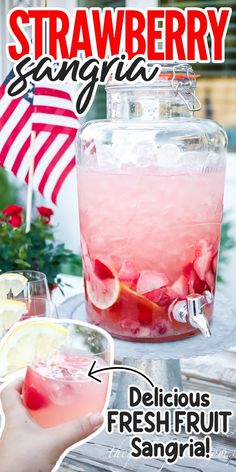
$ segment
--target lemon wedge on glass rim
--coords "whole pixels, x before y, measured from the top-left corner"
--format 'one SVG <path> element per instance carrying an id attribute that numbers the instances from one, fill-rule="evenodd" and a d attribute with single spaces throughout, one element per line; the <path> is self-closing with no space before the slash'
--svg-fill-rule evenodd
<path id="1" fill-rule="evenodd" d="M 2 299 L 6 299 L 8 294 L 11 292 L 14 297 L 18 296 L 25 288 L 27 284 L 28 280 L 26 277 L 20 274 L 16 273 L 4 273 L 0 275 L 0 300 Z"/>
<path id="2" fill-rule="evenodd" d="M 7 331 L 27 312 L 27 308 L 26 303 L 17 300 L 11 299 L 7 300 L 0 300 L 0 337 Z"/>
<path id="3" fill-rule="evenodd" d="M 3 378 L 8 375 L 21 369 L 25 368 L 33 362 L 37 358 L 44 359 L 48 358 L 51 354 L 62 342 L 68 334 L 68 330 L 62 326 L 46 319 L 38 320 L 36 318 L 33 320 L 26 320 L 15 324 L 5 336 L 0 343 L 0 377 Z"/>

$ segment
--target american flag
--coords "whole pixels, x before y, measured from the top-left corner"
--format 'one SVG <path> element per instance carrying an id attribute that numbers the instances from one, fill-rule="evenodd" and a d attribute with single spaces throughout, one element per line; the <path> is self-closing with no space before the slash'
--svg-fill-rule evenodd
<path id="1" fill-rule="evenodd" d="M 79 122 L 74 112 L 70 95 L 65 85 L 58 84 L 52 85 L 48 83 L 38 85 L 30 84 L 30 88 L 23 96 L 14 99 L 8 96 L 5 90 L 8 83 L 15 76 L 12 70 L 0 88 L 0 165 L 10 171 L 22 181 L 28 183 L 29 170 L 32 157 L 30 151 L 31 134 L 33 130 L 37 134 L 35 139 L 33 188 L 41 193 L 46 198 L 56 204 L 59 192 L 66 178 L 75 167 L 75 139 L 79 126 Z"/>

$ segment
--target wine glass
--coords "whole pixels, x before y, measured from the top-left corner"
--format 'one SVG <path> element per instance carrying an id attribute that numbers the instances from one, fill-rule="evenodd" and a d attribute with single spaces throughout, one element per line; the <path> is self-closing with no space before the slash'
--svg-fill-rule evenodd
<path id="1" fill-rule="evenodd" d="M 42 298 L 50 299 L 50 294 L 46 275 L 41 272 L 33 270 L 14 270 L 7 273 L 18 274 L 23 276 L 27 279 L 27 283 L 23 291 L 14 298 L 29 298 L 29 299 L 37 297 Z"/>
<path id="2" fill-rule="evenodd" d="M 58 318 L 58 314 L 56 305 L 50 300 L 46 298 L 33 297 L 31 298 L 26 297 L 22 298 L 17 297 L 17 302 L 21 302 L 25 304 L 25 313 L 22 315 L 21 320 L 24 320 L 33 317 L 41 317 Z"/>
<path id="3" fill-rule="evenodd" d="M 46 298 L 41 298 L 35 297 L 31 298 L 27 297 L 22 298 L 18 297 L 16 298 L 12 298 L 2 301 L 1 307 L 0 328 L 0 339 L 2 339 L 8 331 L 16 322 L 25 320 L 30 318 L 41 317 L 58 318 L 58 314 L 56 306 L 53 302 Z"/>

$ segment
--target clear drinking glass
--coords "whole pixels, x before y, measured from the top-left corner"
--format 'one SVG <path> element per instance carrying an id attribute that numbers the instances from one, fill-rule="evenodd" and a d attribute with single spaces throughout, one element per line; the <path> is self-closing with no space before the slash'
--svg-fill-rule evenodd
<path id="1" fill-rule="evenodd" d="M 34 297 L 32 298 L 17 298 L 17 302 L 21 302 L 25 304 L 25 313 L 23 314 L 21 319 L 27 319 L 33 317 L 41 317 L 58 318 L 58 314 L 56 305 L 51 301 L 45 298 Z"/>
<path id="2" fill-rule="evenodd" d="M 46 275 L 43 273 L 39 271 L 29 270 L 16 270 L 14 271 L 10 271 L 9 273 L 13 273 L 19 274 L 27 278 L 28 281 L 26 286 L 22 292 L 16 297 L 14 298 L 18 298 L 25 297 L 30 298 L 37 297 L 50 299 L 50 294 Z"/>
<path id="3" fill-rule="evenodd" d="M 52 350 L 52 354 L 45 359 L 36 355 L 34 362 L 27 368 L 23 389 L 23 401 L 30 414 L 41 427 L 48 428 L 91 413 L 102 412 L 106 406 L 109 395 L 109 372 L 95 374 L 103 381 L 100 383 L 87 376 L 91 366 L 96 360 L 96 369 L 101 369 L 111 362 L 110 342 L 106 336 L 96 329 L 86 327 L 78 323 L 66 323 L 56 321 L 58 325 L 65 330 L 65 336 L 58 347 Z"/>
<path id="4" fill-rule="evenodd" d="M 30 298 L 18 298 L 16 299 L 8 299 L 1 302 L 0 309 L 1 313 L 0 320 L 0 340 L 16 322 L 28 319 L 32 317 L 41 317 L 58 318 L 58 314 L 56 306 L 53 302 L 45 298 L 40 298 L 36 297 Z"/>

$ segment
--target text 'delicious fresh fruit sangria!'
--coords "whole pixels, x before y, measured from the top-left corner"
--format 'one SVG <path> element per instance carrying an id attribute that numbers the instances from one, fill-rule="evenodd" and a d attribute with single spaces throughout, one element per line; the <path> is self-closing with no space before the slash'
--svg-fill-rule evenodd
<path id="1" fill-rule="evenodd" d="M 213 308 L 221 228 L 224 181 L 226 139 L 224 131 L 211 120 L 198 120 L 193 117 L 194 101 L 194 91 L 185 99 L 173 89 L 173 78 L 178 82 L 178 77 L 173 68 L 150 88 L 142 84 L 130 86 L 108 85 L 108 102 L 109 120 L 89 123 L 82 131 L 78 176 L 81 236 L 87 313 L 89 321 L 105 328 L 115 337 L 137 341 L 155 341 L 174 340 L 195 334 L 200 331 L 207 335 L 211 334 L 207 323 L 211 320 Z M 190 92 L 196 87 L 193 72 L 190 79 L 189 66 L 184 65 L 183 69 Z"/>

